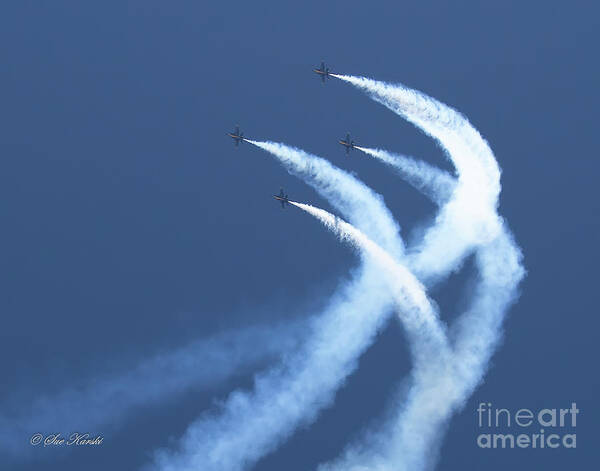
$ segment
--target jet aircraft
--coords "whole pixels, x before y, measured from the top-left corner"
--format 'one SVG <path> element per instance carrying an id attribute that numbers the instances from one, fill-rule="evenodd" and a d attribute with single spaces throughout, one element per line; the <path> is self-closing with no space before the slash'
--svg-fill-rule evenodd
<path id="1" fill-rule="evenodd" d="M 350 150 L 357 147 L 354 141 L 350 139 L 350 133 L 347 133 L 345 140 L 339 140 L 339 144 L 343 145 L 346 149 L 346 154 L 348 155 Z"/>
<path id="2" fill-rule="evenodd" d="M 235 145 L 238 146 L 240 142 L 244 140 L 244 136 L 243 132 L 240 132 L 239 125 L 236 125 L 235 130 L 231 133 L 227 133 L 233 140 L 234 138 Z"/>
<path id="3" fill-rule="evenodd" d="M 323 83 L 325 83 L 325 79 L 330 77 L 330 73 L 329 69 L 325 64 L 322 60 L 320 68 L 316 68 L 312 70 L 321 77 Z"/>
<path id="4" fill-rule="evenodd" d="M 282 208 L 285 208 L 285 205 L 288 204 L 289 206 L 289 200 L 288 195 L 284 194 L 284 190 L 281 187 L 279 195 L 273 195 L 274 199 L 280 201 Z"/>

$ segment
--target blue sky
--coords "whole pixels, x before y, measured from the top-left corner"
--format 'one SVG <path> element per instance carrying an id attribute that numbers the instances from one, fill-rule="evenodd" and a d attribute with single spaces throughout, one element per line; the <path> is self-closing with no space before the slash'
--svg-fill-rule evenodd
<path id="1" fill-rule="evenodd" d="M 406 233 L 435 214 L 434 206 L 383 166 L 355 152 L 349 159 L 335 142 L 349 130 L 360 143 L 412 155 L 446 169 L 452 168 L 432 140 L 359 92 L 334 80 L 323 86 L 310 71 L 322 58 L 337 72 L 365 75 L 414 87 L 462 111 L 489 142 L 503 170 L 500 208 L 523 250 L 527 272 L 520 299 L 507 318 L 504 339 L 484 383 L 451 422 L 442 447 L 438 469 L 587 468 L 597 460 L 593 425 L 598 418 L 595 303 L 598 221 L 596 142 L 599 67 L 595 59 L 598 9 L 588 2 L 501 2 L 371 2 L 290 3 L 104 2 L 95 5 L 65 2 L 12 2 L 0 8 L 3 101 L 0 186 L 0 213 L 3 217 L 0 358 L 0 413 L 25 407 L 35 399 L 130 370 L 145 359 L 219 332 L 292 321 L 318 311 L 343 277 L 359 263 L 355 255 L 319 226 L 298 211 L 282 211 L 269 197 L 282 186 L 296 199 L 331 209 L 313 190 L 289 174 L 267 154 L 246 144 L 235 148 L 224 134 L 238 122 L 248 136 L 285 142 L 311 151 L 350 171 L 380 193 Z M 400 327 L 390 322 L 330 406 L 311 427 L 299 430 L 278 450 L 259 461 L 256 470 L 309 469 L 336 456 L 363 427 L 382 414 L 411 365 Z M 35 449 L 13 469 L 107 469 L 135 469 L 148 462 L 151 452 L 181 435 L 189 423 L 233 389 L 250 387 L 255 366 L 209 388 L 197 388 L 135 412 L 121 425 L 90 432 L 107 434 L 104 444 L 96 449 L 68 450 Z M 509 409 L 579 406 L 578 450 L 478 450 L 475 408 L 480 401 Z M 431 292 L 448 320 L 463 306 L 473 265 L 466 263 L 464 270 Z M 40 433 L 68 432 L 59 424 Z"/>

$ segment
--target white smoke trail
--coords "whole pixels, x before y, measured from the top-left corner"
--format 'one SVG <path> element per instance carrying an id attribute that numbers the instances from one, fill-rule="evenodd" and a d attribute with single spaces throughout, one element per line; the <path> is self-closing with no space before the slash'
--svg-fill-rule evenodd
<path id="1" fill-rule="evenodd" d="M 436 139 L 449 155 L 455 165 L 459 178 L 465 178 L 472 181 L 473 185 L 477 184 L 476 180 L 481 181 L 481 175 L 490 188 L 486 188 L 482 193 L 496 199 L 500 191 L 500 186 L 499 182 L 500 172 L 489 146 L 479 133 L 462 114 L 450 107 L 416 90 L 411 89 L 398 84 L 391 84 L 362 77 L 342 75 L 334 75 L 335 77 L 352 84 L 367 93 L 370 97 L 406 119 L 427 134 Z M 470 156 L 478 155 L 478 160 L 474 162 Z"/>
<path id="2" fill-rule="evenodd" d="M 33 451 L 26 438 L 39 431 L 55 431 L 67 436 L 73 431 L 82 430 L 102 431 L 102 435 L 106 436 L 120 427 L 126 420 L 146 406 L 174 400 L 187 392 L 202 390 L 221 383 L 254 367 L 258 367 L 297 347 L 304 333 L 308 331 L 308 319 L 298 319 L 285 324 L 251 326 L 233 331 L 225 331 L 208 338 L 199 340 L 173 351 L 157 355 L 146 359 L 131 370 L 102 378 L 95 378 L 54 395 L 41 395 L 36 391 L 37 398 L 27 402 L 25 393 L 15 394 L 15 399 L 7 399 L 0 408 L 3 412 L 0 416 L 0 450 L 16 459 L 26 457 Z"/>
<path id="3" fill-rule="evenodd" d="M 446 202 L 451 198 L 456 186 L 456 182 L 454 178 L 447 173 L 425 162 L 404 155 L 394 154 L 384 150 L 367 148 L 356 146 L 356 148 L 367 154 L 380 160 L 393 168 L 405 179 L 412 185 L 431 199 L 437 204 L 440 205 Z"/>
<path id="4" fill-rule="evenodd" d="M 436 139 L 445 150 L 455 167 L 458 177 L 453 196 L 439 211 L 435 223 L 427 232 L 418 246 L 413 247 L 409 255 L 411 268 L 421 280 L 443 277 L 458 267 L 464 258 L 473 248 L 491 241 L 501 232 L 501 221 L 495 212 L 500 190 L 500 170 L 487 143 L 462 115 L 455 110 L 417 91 L 398 85 L 389 84 L 361 77 L 334 75 L 340 79 L 346 81 L 365 91 L 374 99 L 405 118 Z"/>
<path id="5" fill-rule="evenodd" d="M 188 429 L 179 452 L 157 454 L 156 464 L 163 469 L 198 466 L 203 469 L 235 471 L 249 466 L 267 452 L 273 449 L 298 425 L 312 421 L 319 409 L 331 401 L 336 387 L 354 367 L 357 357 L 371 341 L 381 322 L 381 317 L 365 315 L 364 309 L 372 306 L 374 312 L 386 307 L 387 290 L 382 289 L 380 276 L 371 264 L 365 264 L 362 278 L 348 288 L 356 288 L 359 283 L 372 282 L 371 291 L 346 291 L 342 300 L 337 295 L 322 320 L 324 328 L 316 329 L 301 354 L 288 359 L 283 366 L 258 377 L 253 394 L 234 393 L 229 398 L 219 416 L 206 416 Z M 459 177 L 454 197 L 441 210 L 435 225 L 414 255 L 412 262 L 426 276 L 442 276 L 455 268 L 473 246 L 488 244 L 502 232 L 500 219 L 494 214 L 499 190 L 499 170 L 489 166 L 489 158 L 482 154 L 480 159 L 467 165 L 478 145 L 463 145 L 460 133 L 439 127 L 424 118 L 433 116 L 427 108 L 423 113 L 413 113 L 413 122 L 428 125 L 427 132 L 440 140 L 454 161 Z M 446 380 L 455 376 L 445 371 L 445 362 L 440 362 L 428 369 L 417 369 L 414 374 L 415 391 L 429 391 L 429 397 L 441 400 L 439 382 L 431 382 L 437 377 L 447 381 L 448 402 L 461 395 L 454 390 L 457 382 Z M 436 431 L 441 419 L 431 410 L 433 402 L 427 403 L 430 416 L 421 412 L 409 402 L 402 415 L 413 419 L 396 422 L 404 425 L 414 424 L 415 418 L 424 417 L 427 421 L 423 427 L 424 441 L 431 443 L 432 437 L 427 435 Z M 386 249 L 392 237 L 381 235 L 380 228 L 372 237 Z M 417 449 L 405 462 L 423 459 L 422 447 Z M 292 169 L 302 162 L 286 161 L 285 147 L 279 157 Z M 311 167 L 299 167 L 298 173 L 308 175 L 315 173 Z M 460 150 L 470 151 L 466 160 L 454 155 Z M 369 224 L 369 217 L 360 217 L 355 225 Z M 343 210 L 343 201 L 337 201 L 338 209 Z M 363 210 L 360 215 L 369 216 L 368 211 Z M 396 437 L 404 437 L 401 428 Z M 490 149 L 484 141 L 483 150 Z M 259 143 L 266 147 L 274 143 Z M 424 392 L 414 397 L 426 397 Z M 329 183 L 326 178 L 321 184 Z"/>
<path id="6" fill-rule="evenodd" d="M 373 260 L 385 273 L 384 278 L 388 284 L 398 308 L 400 317 L 411 339 L 419 341 L 414 347 L 417 357 L 425 348 L 425 344 L 429 338 L 432 342 L 431 346 L 439 353 L 439 348 L 446 346 L 446 335 L 442 328 L 436 313 L 426 296 L 424 288 L 408 269 L 393 259 L 390 255 L 361 232 L 353 226 L 322 209 L 306 204 L 290 201 L 290 203 L 315 217 L 342 240 L 348 242 Z"/>
<path id="7" fill-rule="evenodd" d="M 416 365 L 412 375 L 411 387 L 401 407 L 391 415 L 383 429 L 348 448 L 340 458 L 333 462 L 319 467 L 319 471 L 407 471 L 433 469 L 444 430 L 452 414 L 461 409 L 468 398 L 481 381 L 486 371 L 488 363 L 500 339 L 502 321 L 507 310 L 515 300 L 517 287 L 524 274 L 521 262 L 523 257 L 506 229 L 493 241 L 477 250 L 476 261 L 480 274 L 471 307 L 462 314 L 452 328 L 453 349 L 449 356 Z"/>
<path id="8" fill-rule="evenodd" d="M 300 176 L 343 212 L 349 215 L 355 222 L 363 227 L 397 256 L 403 254 L 403 243 L 399 233 L 400 229 L 383 202 L 382 198 L 350 174 L 335 167 L 325 160 L 300 150 L 275 143 L 264 143 L 246 140 L 276 155 L 290 172 Z M 368 322 L 360 321 L 363 327 L 361 339 L 357 339 L 355 349 L 349 349 L 348 358 L 342 356 L 333 360 L 339 364 L 331 368 L 347 372 L 341 375 L 337 384 L 332 383 L 320 392 L 315 390 L 313 395 L 307 395 L 306 407 L 311 407 L 320 402 L 324 404 L 351 369 L 351 365 L 370 343 L 389 311 L 389 302 L 382 294 L 381 301 L 369 303 L 373 311 Z M 291 432 L 298 421 L 297 415 L 281 413 L 283 423 L 281 427 L 282 438 Z M 372 284 L 371 278 L 375 279 L 375 274 L 366 270 L 359 272 L 363 278 L 356 281 L 356 286 L 359 291 L 365 289 Z M 276 374 L 271 375 L 267 374 L 261 378 L 280 378 L 282 387 L 293 387 L 294 379 L 292 375 L 280 375 Z M 270 436 L 277 440 L 278 430 L 276 427 L 265 433 L 265 442 Z M 104 388 L 108 391 L 112 388 L 108 384 L 106 388 L 97 387 L 99 393 L 95 396 L 99 400 L 108 394 L 103 394 Z M 338 309 L 330 308 L 329 313 L 332 319 L 337 315 Z M 256 447 L 250 455 L 260 457 L 260 447 Z M 240 461 L 244 461 L 243 447 L 238 447 Z M 352 293 L 359 305 L 363 296 Z M 323 325 L 327 325 L 330 320 L 323 320 Z M 121 403 L 121 412 L 125 407 L 125 403 Z M 256 408 L 256 414 L 260 415 L 260 408 Z M 307 364 L 306 377 L 310 371 Z M 286 417 L 289 417 L 289 422 L 285 423 Z M 153 388 L 146 388 L 148 393 Z M 111 415 L 106 413 L 102 418 Z M 336 333 L 344 334 L 336 329 Z M 346 333 L 352 329 L 348 328 Z"/>
<path id="9" fill-rule="evenodd" d="M 331 299 L 327 308 L 315 321 L 306 341 L 296 353 L 284 357 L 281 364 L 256 376 L 252 392 L 233 391 L 217 412 L 205 414 L 188 427 L 176 450 L 161 450 L 156 453 L 150 469 L 169 471 L 188 469 L 201 469 L 205 471 L 239 471 L 248 468 L 290 436 L 297 427 L 311 423 L 322 409 L 332 403 L 337 388 L 357 366 L 358 358 L 373 341 L 391 309 L 389 289 L 382 281 L 381 270 L 373 264 L 363 264 L 350 282 L 345 282 Z"/>
<path id="10" fill-rule="evenodd" d="M 322 471 L 345 470 L 415 470 L 432 468 L 437 458 L 436 453 L 444 428 L 452 413 L 461 407 L 481 380 L 500 337 L 502 320 L 508 308 L 516 298 L 518 284 L 524 275 L 521 253 L 496 212 L 500 172 L 489 147 L 474 128 L 457 112 L 430 98 L 411 90 L 360 78 L 338 76 L 367 90 L 374 98 L 405 117 L 439 140 L 454 162 L 459 175 L 454 201 L 460 198 L 460 187 L 478 188 L 486 202 L 480 209 L 494 215 L 482 221 L 496 219 L 498 228 L 488 235 L 488 240 L 479 240 L 476 260 L 480 277 L 471 308 L 458 319 L 453 329 L 454 349 L 448 361 L 443 361 L 447 372 L 441 375 L 434 362 L 414 372 L 413 384 L 405 403 L 382 433 L 370 438 L 370 446 L 359 444 L 348 449 L 343 457 L 333 463 L 320 467 Z M 439 188 L 433 185 L 425 193 L 435 195 Z M 409 182 L 414 176 L 412 167 L 407 174 Z M 422 181 L 436 182 L 423 174 Z M 426 268 L 435 270 L 436 266 L 425 264 Z M 470 217 L 476 216 L 478 212 L 471 212 Z"/>
<path id="11" fill-rule="evenodd" d="M 360 272 L 360 276 L 337 293 L 301 352 L 288 357 L 280 369 L 269 371 L 257 377 L 253 393 L 232 393 L 217 416 L 205 415 L 188 428 L 177 452 L 157 452 L 154 465 L 165 470 L 202 464 L 204 470 L 237 470 L 249 466 L 289 436 L 297 426 L 311 422 L 322 408 L 329 404 L 339 386 L 355 367 L 357 359 L 371 343 L 391 308 L 389 292 L 386 288 L 379 269 L 368 263 Z M 398 227 L 381 197 L 351 175 L 333 166 L 329 162 L 300 150 L 276 143 L 248 141 L 276 155 L 290 172 L 301 177 L 355 223 L 396 256 L 402 256 L 403 246 Z M 414 326 L 413 333 L 421 336 L 423 346 L 436 336 Z"/>
<path id="12" fill-rule="evenodd" d="M 395 256 L 399 257 L 403 255 L 404 245 L 400 235 L 400 228 L 385 204 L 382 197 L 362 182 L 349 173 L 332 165 L 329 161 L 296 148 L 280 143 L 247 140 L 253 144 L 277 157 L 289 172 L 299 177 L 312 187 L 339 211 L 347 217 L 353 225 L 360 228 L 373 240 Z"/>

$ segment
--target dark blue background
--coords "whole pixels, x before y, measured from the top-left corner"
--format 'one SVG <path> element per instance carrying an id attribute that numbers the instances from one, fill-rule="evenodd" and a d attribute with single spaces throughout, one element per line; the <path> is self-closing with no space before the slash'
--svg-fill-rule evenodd
<path id="1" fill-rule="evenodd" d="M 269 198 L 282 184 L 293 198 L 327 206 L 313 191 L 286 173 L 269 155 L 244 143 L 237 150 L 225 135 L 238 121 L 248 136 L 282 141 L 312 151 L 353 172 L 382 194 L 405 230 L 435 214 L 433 205 L 381 165 L 355 152 L 348 160 L 335 141 L 350 129 L 359 143 L 413 155 L 450 169 L 433 141 L 351 87 L 333 80 L 323 86 L 310 70 L 323 58 L 336 71 L 406 83 L 462 110 L 489 141 L 503 169 L 501 208 L 523 249 L 528 272 L 519 302 L 506 321 L 507 333 L 486 380 L 451 424 L 443 446 L 439 469 L 590 469 L 597 460 L 596 436 L 598 380 L 597 356 L 598 176 L 598 7 L 591 2 L 254 2 L 142 1 L 132 2 L 4 2 L 0 10 L 1 107 L 0 234 L 1 292 L 0 372 L 3 398 L 16 391 L 51 393 L 95 374 L 117 372 L 149 355 L 225 328 L 290 317 L 326 296 L 358 260 L 314 221 L 296 211 L 283 211 Z M 409 366 L 400 329 L 392 323 L 360 363 L 361 367 L 314 426 L 298 432 L 287 444 L 257 464 L 260 470 L 305 470 L 336 456 L 372 417 L 377 417 Z M 151 451 L 179 434 L 217 396 L 249 383 L 250 377 L 144 411 L 96 450 L 40 451 L 40 462 L 23 462 L 23 469 L 131 469 L 147 462 Z M 575 400 L 580 408 L 577 450 L 478 450 L 475 405 L 481 401 L 508 408 L 568 407 Z M 434 293 L 448 319 L 461 304 L 457 292 L 470 273 L 468 268 Z"/>

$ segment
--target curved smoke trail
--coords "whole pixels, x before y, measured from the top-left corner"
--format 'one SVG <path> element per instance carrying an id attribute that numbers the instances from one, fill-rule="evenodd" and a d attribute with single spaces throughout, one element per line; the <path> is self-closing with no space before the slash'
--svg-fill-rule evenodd
<path id="1" fill-rule="evenodd" d="M 476 263 L 480 273 L 471 307 L 463 313 L 452 327 L 453 348 L 449 355 L 440 357 L 430 362 L 425 361 L 415 365 L 408 394 L 400 408 L 391 414 L 383 430 L 348 448 L 342 457 L 334 462 L 320 467 L 320 471 L 355 471 L 372 470 L 383 471 L 432 469 L 437 459 L 437 453 L 445 427 L 452 414 L 461 408 L 483 378 L 489 361 L 501 337 L 501 324 L 507 309 L 515 300 L 517 286 L 523 275 L 520 252 L 516 247 L 509 232 L 504 230 L 494 241 L 478 249 L 476 253 Z"/>
<path id="2" fill-rule="evenodd" d="M 315 321 L 299 350 L 283 358 L 279 365 L 256 376 L 252 392 L 236 391 L 230 394 L 217 412 L 205 414 L 190 425 L 175 450 L 158 450 L 150 468 L 171 471 L 186 469 L 201 469 L 205 471 L 237 471 L 251 467 L 261 457 L 272 451 L 298 427 L 313 422 L 320 410 L 332 404 L 337 389 L 356 368 L 359 357 L 374 340 L 379 331 L 392 307 L 388 288 L 382 281 L 380 270 L 373 264 L 363 264 L 352 279 L 344 284 L 331 298 L 327 307 Z"/>
<path id="3" fill-rule="evenodd" d="M 384 278 L 390 289 L 397 306 L 399 316 L 408 333 L 410 338 L 422 342 L 415 345 L 416 357 L 419 361 L 425 359 L 430 360 L 432 352 L 439 354 L 446 354 L 446 334 L 439 321 L 437 314 L 426 296 L 424 288 L 408 269 L 398 262 L 384 250 L 353 226 L 322 209 L 306 204 L 290 201 L 290 203 L 315 217 L 342 240 L 348 242 L 369 258 L 384 271 Z M 427 349 L 427 355 L 422 354 Z"/>
<path id="4" fill-rule="evenodd" d="M 201 390 L 224 382 L 231 378 L 272 361 L 284 352 L 296 349 L 303 335 L 308 329 L 306 319 L 298 319 L 287 324 L 271 325 L 258 325 L 232 331 L 221 332 L 205 339 L 198 340 L 176 350 L 147 358 L 135 367 L 119 374 L 94 379 L 53 395 L 41 395 L 23 405 L 24 396 L 5 401 L 0 408 L 0 449 L 6 456 L 16 459 L 26 457 L 35 451 L 24 439 L 41 430 L 68 432 L 79 430 L 102 430 L 104 436 L 121 427 L 125 421 L 145 407 L 173 400 L 187 392 Z"/>
<path id="5" fill-rule="evenodd" d="M 483 175 L 483 180 L 491 186 L 484 193 L 492 198 L 497 198 L 500 192 L 500 186 L 499 182 L 500 172 L 492 152 L 487 143 L 478 132 L 461 113 L 423 93 L 398 84 L 391 84 L 362 77 L 343 75 L 332 75 L 342 80 L 348 82 L 367 93 L 370 97 L 406 119 L 427 134 L 437 140 L 454 163 L 460 180 L 461 176 L 470 180 L 477 180 Z M 476 162 L 471 159 L 475 155 L 479 157 Z M 473 186 L 478 184 L 472 181 Z M 484 184 L 480 183 L 479 188 Z"/>
<path id="6" fill-rule="evenodd" d="M 376 158 L 393 168 L 408 182 L 438 205 L 446 203 L 452 196 L 456 187 L 456 180 L 446 172 L 427 163 L 404 155 L 395 154 L 379 149 L 374 149 L 356 146 L 357 149 L 371 156 Z"/>
<path id="7" fill-rule="evenodd" d="M 342 459 L 323 469 L 423 469 L 433 464 L 431 450 L 452 413 L 458 410 L 481 380 L 498 341 L 504 314 L 515 298 L 517 286 L 524 274 L 519 250 L 500 216 L 496 212 L 500 190 L 500 170 L 486 141 L 460 113 L 419 92 L 407 88 L 358 77 L 334 75 L 366 91 L 374 99 L 406 118 L 440 143 L 456 167 L 457 179 L 414 159 L 364 147 L 359 149 L 399 169 L 406 179 L 440 205 L 438 217 L 419 245 L 405 253 L 398 226 L 380 196 L 348 173 L 313 155 L 278 143 L 247 141 L 277 156 L 290 172 L 303 178 L 361 230 L 316 207 L 290 202 L 311 214 L 359 250 L 367 263 L 357 270 L 354 278 L 340 288 L 296 355 L 287 356 L 279 366 L 257 376 L 253 393 L 233 392 L 217 415 L 207 414 L 188 428 L 179 450 L 158 452 L 154 464 L 164 470 L 196 467 L 206 470 L 238 471 L 250 466 L 291 434 L 297 426 L 311 422 L 321 409 L 332 402 L 336 389 L 355 368 L 357 359 L 374 339 L 390 308 L 390 294 L 395 301 L 412 345 L 415 362 L 411 388 L 405 402 L 375 447 L 364 454 L 351 448 Z M 424 281 L 436 280 L 455 270 L 469 253 L 475 249 L 480 276 L 473 303 L 451 328 L 452 350 L 448 350 L 446 334 L 419 281 L 392 257 L 403 260 Z M 115 415 L 125 415 L 134 404 L 126 400 L 114 407 L 114 396 L 149 382 L 159 369 L 174 365 L 189 367 L 190 355 L 179 352 L 171 357 L 152 360 L 117 382 L 99 383 L 81 392 L 65 393 L 61 401 L 80 405 L 92 392 L 98 411 L 112 410 Z M 147 387 L 140 402 L 148 403 L 192 387 L 189 377 L 174 376 L 159 388 Z M 232 361 L 227 350 L 228 375 L 238 366 L 249 365 L 262 358 L 259 349 L 254 357 L 241 350 L 234 355 L 238 361 Z M 104 423 L 111 418 L 91 411 L 86 423 Z M 266 356 L 292 347 L 283 342 Z M 217 354 L 213 344 L 206 355 Z M 0 426 L 10 422 L 0 417 Z M 198 385 L 204 380 L 190 379 Z M 436 354 L 437 362 L 428 361 Z M 113 403 L 109 409 L 102 404 Z"/>
<path id="8" fill-rule="evenodd" d="M 281 162 L 290 173 L 300 178 L 313 188 L 354 225 L 363 231 L 378 244 L 397 257 L 402 257 L 404 250 L 404 244 L 400 236 L 400 227 L 385 204 L 382 197 L 362 182 L 348 172 L 335 166 L 325 159 L 308 153 L 302 150 L 281 143 L 246 140 L 271 154 Z"/>
<path id="9" fill-rule="evenodd" d="M 419 245 L 410 249 L 411 267 L 420 280 L 443 277 L 458 267 L 466 255 L 476 247 L 493 240 L 501 231 L 501 221 L 496 212 L 500 186 L 500 171 L 489 145 L 462 115 L 455 110 L 420 92 L 398 85 L 389 84 L 361 77 L 334 75 L 340 79 L 346 81 L 367 92 L 371 98 L 387 107 L 414 124 L 424 132 L 437 140 L 452 162 L 458 175 L 457 182 L 452 198 L 441 207 L 434 224 L 426 233 Z"/>
<path id="10" fill-rule="evenodd" d="M 454 163 L 458 177 L 453 195 L 441 208 L 435 223 L 419 246 L 410 251 L 409 264 L 421 278 L 437 279 L 454 270 L 471 250 L 478 248 L 478 259 L 498 268 L 482 274 L 487 280 L 469 315 L 462 316 L 465 324 L 456 329 L 463 342 L 456 341 L 453 349 L 461 355 L 460 363 L 452 353 L 442 355 L 441 360 L 415 369 L 412 376 L 413 384 L 405 403 L 380 447 L 364 456 L 362 462 L 370 468 L 387 469 L 400 465 L 405 469 L 423 469 L 428 463 L 426 446 L 435 444 L 447 419 L 479 381 L 499 335 L 498 331 L 505 309 L 514 298 L 515 287 L 522 274 L 518 249 L 511 256 L 506 251 L 514 247 L 510 238 L 503 238 L 503 223 L 496 213 L 500 173 L 488 145 L 460 114 L 420 93 L 400 87 L 400 91 L 388 85 L 376 90 L 381 83 L 358 78 L 349 78 L 358 80 L 375 98 L 416 124 L 440 142 Z M 272 450 L 300 424 L 312 421 L 320 408 L 330 403 L 337 386 L 354 367 L 358 356 L 371 341 L 382 319 L 364 313 L 370 306 L 375 312 L 389 306 L 383 301 L 390 294 L 381 287 L 382 276 L 369 264 L 364 264 L 359 282 L 371 281 L 371 292 L 355 292 L 357 280 L 344 288 L 345 297 L 338 293 L 322 318 L 323 328 L 316 329 L 301 353 L 290 358 L 279 368 L 258 376 L 253 394 L 232 393 L 218 416 L 206 415 L 189 428 L 178 451 L 157 453 L 155 464 L 165 470 L 198 466 L 210 470 L 238 470 L 251 466 L 259 457 Z M 272 152 L 302 176 L 316 180 L 314 169 L 276 154 L 291 149 L 279 144 L 252 142 Z M 477 341 L 462 338 L 461 332 L 477 323 L 488 326 Z M 485 258 L 511 260 L 514 270 L 504 272 Z M 392 238 L 382 235 L 378 230 L 374 236 L 384 249 Z M 363 469 L 360 459 L 346 460 L 353 469 Z M 340 195 L 332 195 L 337 208 L 344 208 L 343 201 L 335 201 Z M 485 252 L 481 248 L 496 246 L 496 250 Z M 358 218 L 360 224 L 367 224 L 368 218 Z M 329 181 L 326 176 L 319 184 L 327 185 Z M 297 158 L 300 151 L 292 149 Z"/>
<path id="11" fill-rule="evenodd" d="M 252 393 L 235 392 L 229 397 L 217 415 L 205 415 L 191 425 L 185 433 L 180 449 L 173 452 L 159 451 L 155 459 L 155 466 L 165 470 L 202 464 L 204 470 L 237 470 L 249 466 L 284 440 L 300 425 L 310 423 L 322 408 L 330 404 L 337 389 L 356 366 L 357 359 L 371 343 L 390 312 L 390 297 L 379 269 L 367 262 L 352 282 L 337 293 L 303 348 L 296 354 L 287 358 L 281 366 L 258 376 Z M 298 176 L 314 188 L 359 227 L 398 258 L 403 254 L 403 244 L 399 234 L 399 228 L 380 196 L 347 172 L 335 167 L 326 160 L 280 143 L 247 141 L 275 155 L 291 173 Z M 406 327 L 411 337 L 420 336 L 411 342 L 411 346 L 438 342 L 446 336 L 432 335 L 426 330 Z M 411 348 L 416 359 L 425 346 L 417 350 Z M 442 331 L 439 325 L 435 329 Z"/>
<path id="12" fill-rule="evenodd" d="M 476 256 L 480 276 L 472 305 L 457 321 L 453 328 L 454 347 L 450 356 L 442 361 L 447 374 L 440 374 L 434 363 L 419 371 L 415 368 L 413 383 L 403 406 L 381 434 L 369 438 L 369 445 L 362 444 L 349 448 L 342 458 L 331 464 L 322 466 L 322 470 L 402 470 L 425 469 L 433 467 L 444 427 L 452 414 L 461 407 L 481 380 L 501 335 L 501 324 L 506 311 L 516 297 L 518 284 L 524 275 L 521 253 L 496 211 L 500 171 L 488 145 L 466 119 L 450 108 L 422 94 L 405 88 L 356 77 L 337 76 L 368 91 L 372 97 L 408 119 L 437 139 L 447 151 L 459 174 L 455 199 L 461 185 L 487 191 L 479 195 L 487 203 L 479 209 L 489 211 L 491 215 L 481 219 L 497 226 L 487 240 L 480 240 Z M 419 183 L 428 182 L 432 184 L 425 193 L 435 195 L 434 200 L 440 201 L 442 195 L 435 184 L 440 173 L 423 166 Z M 383 159 L 405 174 L 410 183 L 415 183 L 414 166 L 407 170 L 395 160 Z M 390 155 L 382 151 L 372 151 L 380 153 L 376 157 Z M 477 216 L 477 210 L 469 213 Z"/>
<path id="13" fill-rule="evenodd" d="M 391 414 L 383 430 L 348 448 L 338 460 L 320 467 L 319 471 L 383 471 L 432 469 L 435 464 L 444 429 L 453 413 L 460 409 L 484 376 L 489 361 L 501 337 L 501 325 L 506 311 L 515 300 L 517 286 L 524 273 L 521 263 L 522 257 L 507 229 L 493 241 L 477 250 L 476 262 L 480 275 L 474 294 L 474 299 L 469 309 L 460 316 L 452 327 L 453 348 L 449 355 L 416 366 L 412 374 L 410 389 L 401 407 Z"/>

